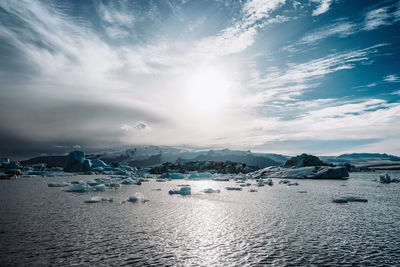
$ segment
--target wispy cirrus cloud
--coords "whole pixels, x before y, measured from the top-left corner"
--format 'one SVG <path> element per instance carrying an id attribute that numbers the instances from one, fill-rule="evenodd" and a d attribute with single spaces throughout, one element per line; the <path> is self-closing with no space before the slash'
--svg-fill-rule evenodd
<path id="1" fill-rule="evenodd" d="M 312 15 L 313 16 L 317 16 L 322 14 L 328 11 L 330 7 L 330 6 L 333 2 L 333 0 L 312 0 L 310 1 L 318 4 L 317 8 L 313 10 Z"/>
<path id="2" fill-rule="evenodd" d="M 387 82 L 400 82 L 400 78 L 399 75 L 393 74 L 389 75 L 388 75 L 383 78 L 384 81 Z"/>
<path id="3" fill-rule="evenodd" d="M 303 63 L 296 63 L 288 64 L 287 70 L 283 71 L 275 70 L 277 71 L 268 72 L 263 75 L 255 75 L 249 83 L 249 86 L 261 90 L 256 97 L 253 97 L 259 104 L 267 102 L 273 99 L 282 99 L 291 100 L 290 96 L 296 96 L 300 95 L 302 91 L 315 86 L 315 83 L 320 79 L 326 75 L 337 71 L 353 69 L 356 65 L 370 60 L 371 56 L 378 52 L 379 48 L 386 45 L 384 44 L 380 44 L 362 49 L 339 53 L 335 53 L 322 58 L 316 59 Z M 252 106 L 256 103 L 252 102 Z"/>
<path id="4" fill-rule="evenodd" d="M 368 11 L 364 11 L 361 17 L 349 18 L 340 18 L 335 23 L 320 27 L 313 31 L 308 33 L 299 40 L 282 48 L 282 49 L 293 53 L 301 51 L 303 46 L 314 46 L 325 39 L 333 37 L 341 38 L 345 38 L 351 35 L 364 31 L 371 31 L 384 26 L 391 25 L 400 20 L 400 3 L 392 4 L 384 7 L 372 9 Z"/>
<path id="5" fill-rule="evenodd" d="M 257 31 L 261 28 L 272 23 L 279 23 L 287 21 L 287 17 L 279 15 L 272 17 L 271 13 L 276 10 L 284 4 L 287 0 L 273 0 L 269 1 L 261 0 L 250 0 L 243 5 L 242 12 L 242 18 L 231 26 L 221 31 L 216 35 L 205 38 L 199 42 L 196 48 L 196 52 L 205 55 L 213 55 L 222 56 L 241 52 L 250 46 L 255 42 Z"/>

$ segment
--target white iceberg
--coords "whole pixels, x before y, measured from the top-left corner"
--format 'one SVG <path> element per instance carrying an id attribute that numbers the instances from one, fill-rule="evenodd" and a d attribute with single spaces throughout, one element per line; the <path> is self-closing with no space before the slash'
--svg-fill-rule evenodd
<path id="1" fill-rule="evenodd" d="M 97 184 L 99 185 L 95 185 L 93 188 L 93 190 L 98 192 L 102 192 L 106 190 L 106 186 L 103 184 Z"/>
<path id="2" fill-rule="evenodd" d="M 137 201 L 145 202 L 150 201 L 142 194 L 144 193 L 138 192 L 133 195 L 129 197 L 127 201 L 130 202 L 139 202 Z"/>
<path id="3" fill-rule="evenodd" d="M 69 192 L 79 192 L 81 193 L 90 191 L 89 190 L 89 188 L 87 184 L 83 183 L 78 183 L 80 184 L 73 184 L 68 188 L 64 191 Z"/>
<path id="4" fill-rule="evenodd" d="M 91 199 L 83 201 L 86 203 L 98 203 L 103 201 L 107 201 L 111 202 L 114 200 L 111 198 L 104 197 L 94 196 L 96 197 L 92 197 Z"/>

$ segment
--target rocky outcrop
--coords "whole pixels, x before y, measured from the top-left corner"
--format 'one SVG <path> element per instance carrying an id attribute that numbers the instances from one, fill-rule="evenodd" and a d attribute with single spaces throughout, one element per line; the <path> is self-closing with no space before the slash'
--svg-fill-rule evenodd
<path id="1" fill-rule="evenodd" d="M 258 169 L 258 168 L 253 166 L 249 166 L 243 163 L 226 161 L 227 162 L 202 161 L 186 161 L 184 162 L 178 162 L 175 164 L 168 162 L 161 164 L 163 165 L 156 166 L 150 169 L 150 174 L 180 173 L 188 173 L 196 171 L 199 172 L 204 172 L 217 173 L 228 174 L 249 173 Z"/>
<path id="2" fill-rule="evenodd" d="M 302 167 L 315 166 L 325 166 L 329 165 L 321 161 L 318 157 L 311 155 L 309 155 L 304 153 L 300 155 L 292 158 L 286 161 L 286 163 L 282 166 L 285 168 L 289 168 L 293 167 L 298 168 Z"/>

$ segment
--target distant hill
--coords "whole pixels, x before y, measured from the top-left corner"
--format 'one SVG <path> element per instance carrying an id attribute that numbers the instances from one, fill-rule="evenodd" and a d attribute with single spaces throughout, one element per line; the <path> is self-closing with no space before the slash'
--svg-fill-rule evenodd
<path id="1" fill-rule="evenodd" d="M 20 162 L 23 166 L 37 164 L 43 163 L 47 163 L 47 167 L 63 167 L 65 163 L 67 156 L 38 156 L 40 157 L 36 157 L 26 160 Z"/>
<path id="2" fill-rule="evenodd" d="M 245 151 L 224 149 L 218 150 L 199 150 L 175 147 L 161 146 L 138 146 L 132 148 L 116 150 L 110 150 L 94 153 L 87 154 L 85 158 L 92 159 L 100 159 L 108 164 L 127 162 L 130 166 L 141 167 L 148 167 L 158 165 L 165 162 L 175 162 L 179 159 L 185 161 L 190 160 L 209 161 L 228 161 L 246 163 L 247 165 L 256 166 L 260 168 L 271 166 L 276 166 L 280 165 L 286 161 L 288 157 L 277 154 L 252 153 L 251 151 Z M 25 165 L 41 163 L 47 163 L 48 166 L 56 166 L 63 167 L 67 156 L 41 156 L 20 162 Z"/>
<path id="3" fill-rule="evenodd" d="M 381 154 L 379 153 L 353 153 L 351 154 L 343 154 L 337 157 L 337 159 L 379 159 L 396 161 L 400 161 L 400 157 L 395 156 L 386 154 L 386 153 Z"/>

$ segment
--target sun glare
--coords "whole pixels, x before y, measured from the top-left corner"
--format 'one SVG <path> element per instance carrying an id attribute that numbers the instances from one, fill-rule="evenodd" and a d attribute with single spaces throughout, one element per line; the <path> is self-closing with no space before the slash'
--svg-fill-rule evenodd
<path id="1" fill-rule="evenodd" d="M 231 82 L 228 77 L 228 75 L 218 68 L 212 67 L 205 67 L 207 68 L 202 68 L 195 71 L 186 78 L 185 94 L 186 102 L 192 108 L 204 112 L 211 112 L 216 111 L 224 107 L 228 103 L 229 97 L 229 90 L 231 86 Z"/>

